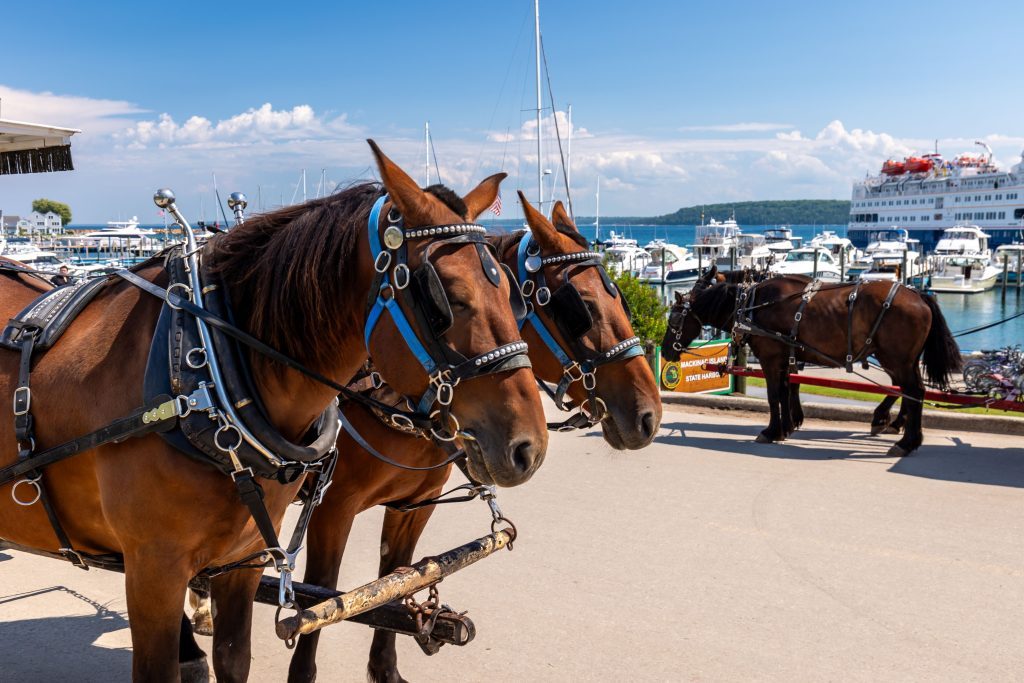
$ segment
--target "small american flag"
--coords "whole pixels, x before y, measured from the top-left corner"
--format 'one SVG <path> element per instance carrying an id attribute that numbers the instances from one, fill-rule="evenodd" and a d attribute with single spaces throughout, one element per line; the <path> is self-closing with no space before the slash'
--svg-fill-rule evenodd
<path id="1" fill-rule="evenodd" d="M 500 191 L 495 200 L 489 208 L 489 209 L 494 215 L 499 216 L 501 215 L 502 207 L 502 203 Z"/>

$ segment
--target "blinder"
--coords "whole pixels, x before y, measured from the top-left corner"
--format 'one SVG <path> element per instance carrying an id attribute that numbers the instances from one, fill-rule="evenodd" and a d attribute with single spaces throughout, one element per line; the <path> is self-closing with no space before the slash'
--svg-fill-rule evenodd
<path id="1" fill-rule="evenodd" d="M 553 292 L 549 305 L 552 316 L 562 332 L 570 339 L 577 339 L 582 337 L 594 326 L 593 316 L 578 290 L 571 282 L 567 282 Z"/>
<path id="2" fill-rule="evenodd" d="M 423 312 L 432 334 L 436 337 L 440 337 L 452 327 L 454 319 L 446 293 L 434 266 L 428 262 L 423 262 L 412 274 L 411 283 L 413 293 Z"/>
<path id="3" fill-rule="evenodd" d="M 528 314 L 527 304 L 522 292 L 512 271 L 506 264 L 502 263 L 501 267 L 504 271 L 509 282 L 510 288 L 509 302 L 517 323 L 522 323 L 526 318 Z"/>

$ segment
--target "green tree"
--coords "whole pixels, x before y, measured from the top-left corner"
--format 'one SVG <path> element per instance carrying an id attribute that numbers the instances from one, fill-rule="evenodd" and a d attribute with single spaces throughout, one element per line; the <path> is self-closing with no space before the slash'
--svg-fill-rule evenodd
<path id="1" fill-rule="evenodd" d="M 655 290 L 628 273 L 614 275 L 612 279 L 618 286 L 630 309 L 632 326 L 636 335 L 639 336 L 648 352 L 663 339 L 667 325 L 668 307 L 662 304 Z"/>
<path id="2" fill-rule="evenodd" d="M 61 217 L 64 227 L 68 226 L 71 222 L 72 218 L 72 213 L 68 204 L 44 198 L 40 198 L 32 201 L 32 210 L 44 214 L 51 211 L 57 214 Z"/>

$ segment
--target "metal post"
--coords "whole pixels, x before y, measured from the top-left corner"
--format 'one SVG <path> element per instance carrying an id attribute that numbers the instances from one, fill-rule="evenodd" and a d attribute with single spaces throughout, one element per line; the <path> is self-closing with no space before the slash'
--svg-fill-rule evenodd
<path id="1" fill-rule="evenodd" d="M 1017 293 L 1018 297 L 1020 296 L 1022 275 L 1022 255 L 1024 255 L 1019 249 L 1017 252 L 1016 284 Z"/>
<path id="2" fill-rule="evenodd" d="M 906 249 L 902 253 L 902 263 L 901 267 L 900 280 L 902 284 L 906 284 L 907 280 L 907 257 L 908 253 Z"/>
<path id="3" fill-rule="evenodd" d="M 840 282 L 845 282 L 846 278 L 846 249 L 840 249 Z"/>
<path id="4" fill-rule="evenodd" d="M 818 249 L 814 249 L 814 254 L 813 279 L 818 279 L 819 263 L 819 253 Z"/>
<path id="5" fill-rule="evenodd" d="M 747 365 L 747 348 L 745 344 L 740 344 L 737 349 L 735 363 L 738 367 L 746 369 Z M 746 394 L 746 389 L 747 377 L 737 374 L 734 378 L 734 393 Z"/>
<path id="6" fill-rule="evenodd" d="M 736 270 L 737 248 L 734 246 L 730 248 L 730 270 Z"/>
<path id="7" fill-rule="evenodd" d="M 1008 275 L 1008 254 L 1004 253 L 1003 258 L 1003 271 L 1002 278 L 1001 301 L 1005 303 L 1007 285 Z"/>

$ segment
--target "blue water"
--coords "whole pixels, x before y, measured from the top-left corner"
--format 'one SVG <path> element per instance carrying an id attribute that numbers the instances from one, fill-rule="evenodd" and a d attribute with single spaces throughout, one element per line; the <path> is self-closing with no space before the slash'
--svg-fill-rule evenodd
<path id="1" fill-rule="evenodd" d="M 1003 304 L 998 283 L 995 289 L 979 294 L 937 294 L 938 300 L 951 330 L 955 332 L 996 321 L 1024 310 L 1024 290 L 1010 289 Z M 693 244 L 696 238 L 696 226 L 688 225 L 671 226 L 619 225 L 611 223 L 601 223 L 601 238 L 608 238 L 612 230 L 625 237 L 636 239 L 641 246 L 654 239 L 659 238 L 683 246 Z M 1024 343 L 1024 316 L 1003 325 L 957 339 L 964 352 Z M 842 236 L 846 235 L 846 225 L 789 225 L 794 234 L 804 238 L 805 243 L 823 230 L 831 230 Z M 486 222 L 500 229 L 517 229 L 521 223 L 503 220 Z M 582 225 L 579 231 L 591 241 L 595 238 L 594 225 Z M 744 232 L 755 233 L 778 226 L 761 226 L 743 225 Z M 160 232 L 163 228 L 163 224 L 143 226 Z M 87 226 L 94 230 L 106 226 Z"/>

